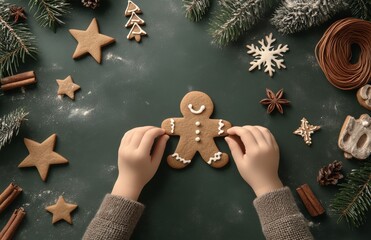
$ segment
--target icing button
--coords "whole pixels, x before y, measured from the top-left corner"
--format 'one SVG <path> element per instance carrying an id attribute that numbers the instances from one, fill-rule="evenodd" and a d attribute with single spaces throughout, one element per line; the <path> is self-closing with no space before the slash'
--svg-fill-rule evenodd
<path id="1" fill-rule="evenodd" d="M 199 142 L 201 140 L 200 137 L 196 137 L 195 140 L 197 142 Z"/>
<path id="2" fill-rule="evenodd" d="M 195 124 L 196 126 L 200 126 L 201 124 L 198 120 Z"/>
<path id="3" fill-rule="evenodd" d="M 197 135 L 200 134 L 200 130 L 196 130 L 195 132 Z"/>

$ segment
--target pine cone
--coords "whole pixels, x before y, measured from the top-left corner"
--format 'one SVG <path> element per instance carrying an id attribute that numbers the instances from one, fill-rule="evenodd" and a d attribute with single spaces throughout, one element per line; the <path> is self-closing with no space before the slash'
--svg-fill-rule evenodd
<path id="1" fill-rule="evenodd" d="M 324 186 L 331 185 L 335 185 L 339 182 L 337 181 L 341 179 L 344 177 L 341 173 L 342 165 L 342 163 L 336 160 L 334 162 L 329 164 L 328 166 L 324 166 L 324 167 L 320 169 L 317 177 L 317 181 L 320 185 Z"/>
<path id="2" fill-rule="evenodd" d="M 99 6 L 100 2 L 100 0 L 81 0 L 82 4 L 86 7 L 90 7 L 90 8 L 94 9 Z"/>

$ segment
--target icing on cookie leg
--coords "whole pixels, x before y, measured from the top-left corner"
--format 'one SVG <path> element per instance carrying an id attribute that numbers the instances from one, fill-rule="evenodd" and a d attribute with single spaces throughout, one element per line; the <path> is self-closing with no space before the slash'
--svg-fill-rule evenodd
<path id="1" fill-rule="evenodd" d="M 180 157 L 178 153 L 173 153 L 175 154 L 171 155 L 173 157 L 177 160 L 185 164 L 187 164 L 191 162 L 191 160 L 187 160 L 181 157 Z"/>
<path id="2" fill-rule="evenodd" d="M 212 144 L 207 147 L 207 148 L 200 150 L 200 153 L 205 162 L 209 165 L 215 168 L 220 168 L 224 166 L 228 163 L 229 159 L 228 155 L 219 151 L 215 144 Z"/>
<path id="3" fill-rule="evenodd" d="M 218 152 L 216 153 L 215 153 L 213 157 L 210 157 L 208 162 L 206 162 L 210 165 L 214 162 L 221 160 L 221 158 L 222 152 Z"/>

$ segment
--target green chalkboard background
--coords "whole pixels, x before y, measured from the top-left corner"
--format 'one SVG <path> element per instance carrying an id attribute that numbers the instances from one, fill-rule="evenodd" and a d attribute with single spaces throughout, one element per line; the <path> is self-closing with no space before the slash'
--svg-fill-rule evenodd
<path id="1" fill-rule="evenodd" d="M 318 66 L 314 56 L 314 47 L 329 24 L 292 36 L 282 36 L 270 25 L 268 17 L 247 33 L 237 42 L 223 49 L 218 49 L 210 44 L 211 39 L 207 32 L 209 15 L 198 25 L 188 21 L 183 15 L 181 0 L 136 0 L 143 12 L 141 16 L 148 24 L 143 28 L 148 34 L 140 44 L 125 39 L 129 30 L 123 27 L 127 20 L 123 15 L 127 1 L 104 0 L 100 8 L 94 11 L 85 8 L 76 0 L 72 5 L 72 13 L 65 19 L 66 23 L 54 33 L 48 29 L 40 27 L 29 14 L 28 22 L 37 39 L 39 53 L 37 61 L 29 60 L 19 71 L 35 70 L 38 81 L 37 85 L 26 88 L 25 92 L 18 90 L 0 95 L 0 116 L 22 106 L 30 112 L 28 120 L 22 127 L 18 137 L 0 151 L 0 189 L 5 188 L 12 180 L 24 188 L 24 192 L 0 218 L 0 226 L 4 225 L 14 208 L 22 206 L 27 210 L 27 216 L 15 239 L 80 239 L 95 213 L 104 195 L 110 191 L 117 175 L 117 150 L 122 135 L 131 128 L 144 125 L 159 126 L 164 118 L 180 116 L 179 103 L 183 96 L 191 90 L 205 91 L 213 100 L 215 105 L 214 118 L 223 118 L 230 121 L 235 125 L 262 125 L 269 128 L 276 137 L 281 149 L 280 175 L 284 183 L 293 189 L 304 183 L 308 183 L 328 211 L 325 216 L 314 219 L 309 216 L 295 192 L 294 195 L 301 210 L 312 223 L 311 229 L 316 239 L 366 239 L 371 235 L 370 220 L 358 230 L 348 228 L 345 223 L 336 224 L 337 219 L 329 209 L 330 200 L 337 191 L 336 187 L 320 187 L 315 180 L 319 168 L 337 159 L 343 161 L 346 172 L 361 165 L 358 161 L 345 160 L 337 145 L 337 137 L 346 115 L 358 116 L 367 111 L 358 104 L 353 91 L 341 91 L 329 84 Z M 211 168 L 197 155 L 190 166 L 180 171 L 172 169 L 163 161 L 156 175 L 143 191 L 140 200 L 147 206 L 133 236 L 134 239 L 264 239 L 257 215 L 252 204 L 255 195 L 240 176 L 233 161 L 225 168 L 218 170 Z M 41 142 L 53 133 L 58 135 L 56 151 L 69 159 L 70 164 L 52 167 L 47 182 L 42 182 L 35 168 L 18 170 L 17 165 L 29 154 L 23 143 L 24 136 Z M 290 51 L 285 56 L 286 70 L 279 71 L 271 78 L 261 71 L 248 72 L 251 56 L 247 55 L 245 45 L 255 43 L 271 32 L 277 39 L 277 43 L 289 44 Z M 86 29 L 93 17 L 97 18 L 102 33 L 116 38 L 116 43 L 104 48 L 102 65 L 97 64 L 90 56 L 77 60 L 70 58 L 76 46 L 76 40 L 69 34 L 68 28 Z M 63 222 L 51 225 L 51 215 L 44 210 L 45 206 L 53 204 L 61 194 L 65 199 L 80 206 L 73 215 L 74 225 Z M 284 88 L 286 98 L 292 102 L 292 106 L 285 108 L 285 114 L 266 114 L 266 109 L 258 102 L 265 97 L 266 86 L 275 91 Z M 83 88 L 76 95 L 75 102 L 67 98 L 58 98 L 56 79 L 63 79 L 69 75 Z M 313 143 L 311 147 L 306 146 L 301 138 L 291 133 L 299 126 L 301 117 L 306 117 L 312 124 L 321 125 L 322 129 L 313 135 Z M 165 155 L 173 153 L 178 140 L 173 137 L 168 144 Z M 217 143 L 221 150 L 229 153 L 226 143 L 220 138 Z M 25 6 L 27 1 L 13 1 Z"/>

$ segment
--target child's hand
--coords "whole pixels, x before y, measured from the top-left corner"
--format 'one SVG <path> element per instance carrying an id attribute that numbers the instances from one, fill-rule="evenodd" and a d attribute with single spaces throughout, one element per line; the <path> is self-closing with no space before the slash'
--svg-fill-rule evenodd
<path id="1" fill-rule="evenodd" d="M 246 126 L 242 127 L 235 127 L 228 129 L 228 133 L 230 136 L 225 138 L 230 148 L 239 172 L 242 177 L 253 189 L 257 197 L 274 190 L 283 187 L 283 186 L 278 176 L 279 152 L 279 148 L 273 136 L 268 129 L 258 126 Z"/>
<path id="2" fill-rule="evenodd" d="M 160 163 L 165 149 L 166 143 L 169 138 L 163 129 L 150 126 L 135 128 L 127 132 L 122 139 L 119 149 L 118 156 L 118 165 L 119 175 L 112 191 L 112 195 L 118 195 L 133 200 L 137 200 L 142 189 L 152 178 L 158 169 Z M 154 147 L 152 147 L 156 138 L 158 138 Z"/>

